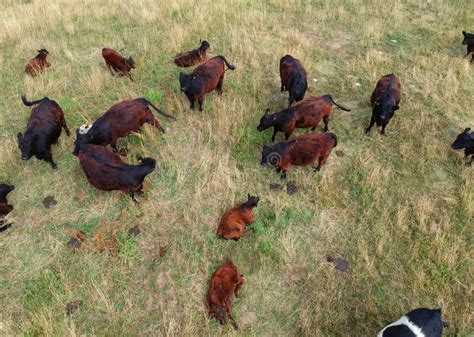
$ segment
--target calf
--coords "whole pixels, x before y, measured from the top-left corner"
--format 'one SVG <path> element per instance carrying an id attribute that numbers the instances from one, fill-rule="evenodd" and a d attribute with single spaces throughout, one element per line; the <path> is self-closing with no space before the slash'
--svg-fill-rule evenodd
<path id="1" fill-rule="evenodd" d="M 174 61 L 177 66 L 182 67 L 188 67 L 196 65 L 202 63 L 208 59 L 206 50 L 210 48 L 210 44 L 206 41 L 202 41 L 200 47 L 196 49 L 189 51 L 183 52 L 176 55 Z"/>
<path id="2" fill-rule="evenodd" d="M 195 100 L 198 99 L 199 111 L 203 111 L 202 107 L 205 95 L 205 94 L 215 90 L 221 95 L 225 71 L 224 64 L 229 70 L 234 70 L 235 66 L 228 63 L 224 56 L 220 55 L 212 58 L 197 67 L 189 74 L 180 73 L 179 79 L 181 91 L 184 92 L 190 102 L 190 108 L 194 109 Z"/>
<path id="3" fill-rule="evenodd" d="M 13 185 L 5 184 L 0 184 L 0 232 L 2 232 L 6 230 L 11 227 L 12 227 L 13 223 L 9 223 L 5 224 L 5 221 L 2 219 L 7 215 L 13 210 L 13 206 L 8 204 L 7 196 L 10 192 L 14 190 L 14 186 Z"/>
<path id="4" fill-rule="evenodd" d="M 377 337 L 442 337 L 443 328 L 448 326 L 441 318 L 441 309 L 435 309 L 419 308 L 414 310 L 413 310 L 403 316 L 397 321 L 390 324 L 385 327 L 378 333 Z"/>
<path id="5" fill-rule="evenodd" d="M 248 193 L 248 200 L 245 202 L 231 209 L 224 214 L 220 221 L 217 232 L 218 236 L 227 240 L 231 239 L 236 241 L 240 239 L 244 234 L 244 230 L 246 226 L 252 224 L 256 219 L 252 212 L 253 208 L 256 207 L 260 199 L 255 196 L 251 196 Z"/>
<path id="6" fill-rule="evenodd" d="M 239 273 L 235 264 L 231 261 L 230 261 L 213 273 L 211 278 L 208 292 L 206 298 L 206 305 L 209 315 L 217 319 L 221 325 L 226 324 L 228 317 L 232 322 L 233 326 L 236 330 L 240 330 L 232 315 L 232 308 L 231 303 L 233 293 L 237 298 L 244 281 L 243 275 Z"/>
<path id="7" fill-rule="evenodd" d="M 150 108 L 150 106 L 155 110 L 166 117 L 174 119 L 174 117 L 165 113 L 144 98 L 138 98 L 131 100 L 126 100 L 114 105 L 91 126 L 85 124 L 76 130 L 76 134 L 75 149 L 73 154 L 77 156 L 79 147 L 88 143 L 105 146 L 110 144 L 115 152 L 117 152 L 116 143 L 118 138 L 127 136 L 132 132 L 138 131 L 144 123 L 148 123 L 155 127 L 164 133 L 165 131 L 155 118 Z"/>
<path id="8" fill-rule="evenodd" d="M 382 126 L 381 134 L 385 136 L 385 129 L 390 120 L 393 116 L 395 111 L 399 109 L 400 97 L 401 97 L 400 90 L 400 81 L 397 76 L 393 74 L 385 75 L 380 78 L 371 96 L 371 105 L 373 109 L 370 124 L 364 132 L 368 133 L 376 122 L 377 126 Z"/>
<path id="9" fill-rule="evenodd" d="M 111 74 L 114 76 L 112 69 L 116 72 L 124 75 L 129 77 L 133 82 L 133 78 L 131 76 L 130 71 L 136 67 L 134 61 L 131 56 L 128 59 L 124 58 L 121 54 L 116 51 L 112 49 L 106 48 L 102 48 L 102 55 Z"/>
<path id="10" fill-rule="evenodd" d="M 79 147 L 79 155 L 78 155 L 81 166 L 89 182 L 98 189 L 105 191 L 118 190 L 129 194 L 136 204 L 135 193 L 141 193 L 143 188 L 143 182 L 146 176 L 154 170 L 156 165 L 155 159 L 149 158 L 141 159 L 141 164 L 137 165 L 130 165 L 123 162 L 118 155 L 113 153 L 103 146 L 92 144 L 86 144 Z"/>
<path id="11" fill-rule="evenodd" d="M 51 65 L 47 59 L 47 55 L 50 53 L 45 49 L 40 49 L 37 56 L 29 61 L 25 68 L 25 73 L 26 73 L 32 76 L 35 76 L 42 72 L 45 67 L 50 67 Z"/>
<path id="12" fill-rule="evenodd" d="M 302 166 L 312 165 L 317 160 L 319 165 L 313 169 L 318 172 L 324 163 L 325 163 L 333 148 L 337 146 L 337 136 L 333 133 L 314 133 L 296 137 L 294 140 L 281 142 L 271 146 L 263 145 L 261 165 L 271 165 L 275 167 L 277 172 L 281 174 L 282 179 L 286 179 L 286 173 L 289 169 L 291 165 Z"/>
<path id="13" fill-rule="evenodd" d="M 280 69 L 281 87 L 281 91 L 289 91 L 289 97 L 288 101 L 290 106 L 293 102 L 297 102 L 303 100 L 305 93 L 307 89 L 307 73 L 305 69 L 299 60 L 295 58 L 290 55 L 286 55 L 280 59 Z"/>
<path id="14" fill-rule="evenodd" d="M 454 142 L 451 146 L 453 150 L 459 150 L 464 149 L 465 158 L 467 159 L 471 155 L 471 159 L 469 163 L 468 161 L 468 165 L 471 165 L 473 160 L 474 160 L 474 132 L 470 133 L 471 129 L 470 128 L 466 128 L 463 133 L 459 134 Z"/>
<path id="15" fill-rule="evenodd" d="M 297 103 L 279 112 L 269 114 L 270 109 L 268 109 L 260 120 L 260 123 L 257 128 L 260 132 L 273 126 L 274 130 L 271 140 L 275 141 L 276 132 L 284 132 L 286 141 L 290 136 L 295 128 L 310 128 L 313 132 L 322 119 L 325 125 L 324 132 L 328 131 L 328 127 L 329 117 L 332 112 L 332 104 L 334 104 L 341 109 L 345 111 L 349 111 L 351 110 L 336 103 L 330 94 L 318 97 L 312 97 Z"/>
<path id="16" fill-rule="evenodd" d="M 474 62 L 474 34 L 463 31 L 462 33 L 464 37 L 462 44 L 465 45 L 467 45 L 467 54 L 464 56 L 466 57 L 471 53 L 472 53 L 471 62 Z"/>
<path id="17" fill-rule="evenodd" d="M 39 159 L 49 162 L 55 171 L 57 167 L 53 160 L 51 150 L 51 145 L 57 143 L 61 133 L 61 126 L 69 137 L 70 133 L 61 108 L 54 100 L 51 100 L 47 97 L 30 103 L 23 94 L 22 99 L 23 103 L 27 106 L 38 105 L 32 109 L 31 116 L 28 122 L 25 134 L 19 133 L 17 136 L 23 160 L 28 160 L 34 155 Z"/>

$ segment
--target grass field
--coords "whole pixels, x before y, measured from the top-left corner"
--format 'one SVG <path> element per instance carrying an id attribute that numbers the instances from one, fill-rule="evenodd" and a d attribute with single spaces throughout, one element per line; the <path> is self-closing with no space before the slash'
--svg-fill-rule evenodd
<path id="1" fill-rule="evenodd" d="M 5 0 L 0 13 L 0 182 L 11 182 L 17 189 L 8 196 L 15 209 L 8 217 L 16 225 L 0 236 L 0 336 L 194 336 L 223 335 L 268 336 L 374 336 L 382 327 L 415 307 L 440 307 L 449 326 L 443 336 L 468 336 L 473 334 L 473 256 L 474 172 L 450 146 L 457 134 L 473 124 L 474 71 L 465 56 L 461 30 L 473 31 L 474 1 L 235 1 Z M 168 132 L 164 135 L 146 125 L 143 131 L 118 142 L 131 150 L 126 161 L 137 163 L 137 154 L 157 158 L 157 170 L 146 179 L 145 194 L 139 207 L 121 192 L 100 192 L 89 184 L 72 152 L 74 139 L 63 134 L 52 152 L 60 170 L 53 172 L 48 164 L 37 160 L 21 161 L 15 134 L 24 131 L 30 111 L 19 99 L 23 92 L 30 100 L 47 96 L 59 102 L 71 130 L 93 121 L 119 100 L 145 96 L 178 118 L 174 123 L 157 116 Z M 292 168 L 287 177 L 300 188 L 296 195 L 270 189 L 269 184 L 281 181 L 275 172 L 259 165 L 262 144 L 270 141 L 271 131 L 259 133 L 255 127 L 267 106 L 274 111 L 286 107 L 288 94 L 280 92 L 278 60 L 287 53 L 301 59 L 309 74 L 309 95 L 332 94 L 336 101 L 352 108 L 351 113 L 334 109 L 329 128 L 338 135 L 342 157 L 332 154 L 319 174 L 308 168 Z M 197 47 L 200 38 L 210 41 L 212 55 L 222 54 L 238 68 L 226 73 L 223 96 L 207 95 L 204 112 L 190 112 L 186 97 L 179 91 L 178 68 L 171 62 L 175 53 Z M 232 259 L 246 277 L 240 297 L 232 302 L 241 333 L 208 318 L 203 303 L 211 273 L 228 259 Z M 370 136 L 363 135 L 371 114 L 369 99 L 378 77 L 393 72 L 402 79 L 402 103 L 383 138 L 375 129 Z M 261 197 L 252 234 L 235 243 L 217 239 L 215 233 L 220 216 L 227 208 L 245 200 L 248 192 Z M 134 81 L 110 75 L 99 52 L 107 45 L 135 58 Z M 40 47 L 48 49 L 52 67 L 34 79 L 23 74 L 24 66 Z M 72 230 L 83 230 L 90 239 L 75 253 L 66 247 Z M 326 261 L 327 254 L 343 258 L 350 262 L 350 271 L 343 274 Z M 84 302 L 77 312 L 67 317 L 65 304 L 79 299 Z M 59 204 L 46 210 L 41 201 L 52 194 Z M 137 224 L 142 232 L 130 238 L 126 231 Z"/>

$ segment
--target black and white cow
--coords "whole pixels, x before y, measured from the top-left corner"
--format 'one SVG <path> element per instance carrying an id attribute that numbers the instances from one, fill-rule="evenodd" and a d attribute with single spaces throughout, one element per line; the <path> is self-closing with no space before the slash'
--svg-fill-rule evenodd
<path id="1" fill-rule="evenodd" d="M 435 309 L 419 308 L 414 310 L 413 310 L 403 316 L 397 321 L 390 324 L 385 327 L 378 333 L 377 337 L 441 337 L 442 335 L 443 328 L 448 326 L 441 318 L 441 309 Z"/>

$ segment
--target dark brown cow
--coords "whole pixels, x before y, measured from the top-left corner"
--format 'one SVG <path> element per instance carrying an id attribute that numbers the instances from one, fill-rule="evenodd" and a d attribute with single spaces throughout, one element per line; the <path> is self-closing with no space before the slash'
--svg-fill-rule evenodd
<path id="1" fill-rule="evenodd" d="M 234 70 L 235 66 L 228 63 L 224 56 L 220 55 L 212 58 L 197 67 L 189 74 L 180 73 L 180 77 L 179 78 L 181 91 L 185 93 L 190 103 L 191 109 L 194 109 L 195 100 L 198 99 L 199 110 L 202 111 L 202 107 L 205 95 L 205 94 L 215 90 L 221 95 L 225 71 L 225 65 L 229 70 Z"/>
<path id="2" fill-rule="evenodd" d="M 218 236 L 227 240 L 231 239 L 236 240 L 240 239 L 244 234 L 244 230 L 246 226 L 252 224 L 256 219 L 252 212 L 254 207 L 256 207 L 260 199 L 255 196 L 251 196 L 248 193 L 248 200 L 245 202 L 227 211 L 223 216 L 220 221 L 217 232 Z"/>
<path id="3" fill-rule="evenodd" d="M 222 326 L 227 323 L 227 319 L 230 319 L 235 329 L 240 330 L 232 315 L 232 308 L 231 304 L 233 294 L 237 297 L 244 282 L 243 275 L 239 273 L 235 264 L 231 261 L 230 261 L 213 273 L 211 278 L 208 292 L 206 298 L 206 306 L 210 316 L 216 318 Z"/>
<path id="4" fill-rule="evenodd" d="M 45 49 L 41 49 L 39 50 L 38 51 L 38 55 L 29 61 L 25 68 L 25 73 L 26 73 L 32 76 L 35 76 L 43 72 L 44 68 L 52 66 L 51 65 L 47 59 L 47 55 L 50 53 Z"/>
<path id="5" fill-rule="evenodd" d="M 464 149 L 464 153 L 465 157 L 468 161 L 466 163 L 467 165 L 471 165 L 473 160 L 474 160 L 474 132 L 471 132 L 471 128 L 466 128 L 463 132 L 458 135 L 455 140 L 451 146 L 453 150 L 459 150 Z M 471 158 L 469 162 L 468 157 L 471 156 Z"/>
<path id="6" fill-rule="evenodd" d="M 341 109 L 345 111 L 349 111 L 351 110 L 336 103 L 330 94 L 318 97 L 311 97 L 295 104 L 279 112 L 273 114 L 269 114 L 269 109 L 265 112 L 264 116 L 260 119 L 260 123 L 257 127 L 258 131 L 263 131 L 273 126 L 274 130 L 271 140 L 275 141 L 276 132 L 285 132 L 285 139 L 288 139 L 291 135 L 295 128 L 310 128 L 313 132 L 322 119 L 325 125 L 324 132 L 328 131 L 329 116 L 332 114 L 332 104 L 334 104 Z"/>
<path id="7" fill-rule="evenodd" d="M 0 232 L 2 232 L 6 230 L 11 227 L 12 227 L 13 223 L 9 223 L 5 224 L 5 222 L 3 218 L 7 215 L 13 210 L 13 206 L 9 204 L 8 203 L 7 196 L 10 192 L 14 190 L 14 186 L 9 184 L 0 184 Z"/>
<path id="8" fill-rule="evenodd" d="M 151 158 L 147 158 L 141 159 L 141 164 L 137 165 L 130 165 L 123 162 L 118 155 L 113 153 L 103 146 L 91 144 L 86 144 L 79 147 L 79 156 L 80 164 L 89 182 L 98 189 L 106 191 L 119 190 L 130 195 L 136 203 L 135 193 L 141 193 L 143 188 L 143 182 L 146 176 L 154 170 L 157 162 Z"/>
<path id="9" fill-rule="evenodd" d="M 51 150 L 51 145 L 56 143 L 61 134 L 61 126 L 69 137 L 70 133 L 61 108 L 54 100 L 51 100 L 47 97 L 30 103 L 23 94 L 22 99 L 23 103 L 27 106 L 38 105 L 32 109 L 31 116 L 28 122 L 25 134 L 18 133 L 18 140 L 23 160 L 29 160 L 34 154 L 38 159 L 50 162 L 53 169 L 57 169 L 57 165 L 53 161 Z"/>
<path id="10" fill-rule="evenodd" d="M 289 91 L 289 97 L 288 101 L 290 106 L 293 102 L 297 102 L 303 100 L 305 93 L 307 89 L 307 73 L 301 62 L 297 59 L 290 55 L 286 55 L 280 59 L 280 65 L 281 91 Z"/>
<path id="11" fill-rule="evenodd" d="M 464 37 L 462 44 L 465 45 L 467 45 L 467 54 L 464 56 L 466 57 L 470 54 L 472 53 L 471 62 L 474 62 L 474 34 L 463 31 L 462 33 Z"/>
<path id="12" fill-rule="evenodd" d="M 133 82 L 133 78 L 131 76 L 130 71 L 136 67 L 134 61 L 131 56 L 128 59 L 124 58 L 121 54 L 114 50 L 109 48 L 102 48 L 102 55 L 111 74 L 114 76 L 112 69 L 116 72 L 124 75 L 129 77 Z"/>
<path id="13" fill-rule="evenodd" d="M 289 169 L 291 165 L 302 166 L 311 165 L 318 160 L 318 166 L 314 169 L 318 172 L 324 163 L 325 163 L 333 148 L 337 146 L 337 136 L 333 133 L 313 133 L 297 137 L 294 140 L 281 142 L 271 146 L 263 145 L 261 165 L 271 165 L 275 167 L 277 172 L 281 174 L 282 179 L 286 179 L 286 173 Z"/>
<path id="14" fill-rule="evenodd" d="M 375 124 L 382 127 L 381 134 L 385 136 L 385 129 L 389 122 L 393 116 L 395 111 L 399 109 L 399 105 L 401 96 L 400 88 L 401 89 L 400 81 L 396 75 L 392 74 L 381 76 L 371 96 L 371 105 L 373 109 L 370 124 L 366 130 L 367 134 Z"/>
<path id="15" fill-rule="evenodd" d="M 157 128 L 164 133 L 165 131 L 155 118 L 150 108 L 151 107 L 161 114 L 169 118 L 175 119 L 174 117 L 162 111 L 144 98 L 136 98 L 138 99 L 126 100 L 114 105 L 91 126 L 85 124 L 75 131 L 77 138 L 75 144 L 76 146 L 73 154 L 77 155 L 80 146 L 88 143 L 106 146 L 110 143 L 115 152 L 117 152 L 116 143 L 119 138 L 128 136 L 130 133 L 138 131 L 144 123 L 148 123 Z"/>
<path id="16" fill-rule="evenodd" d="M 176 55 L 174 61 L 177 66 L 182 67 L 190 67 L 202 63 L 208 59 L 206 50 L 210 48 L 210 44 L 206 41 L 202 41 L 200 47 L 196 49 L 189 51 L 183 52 Z"/>

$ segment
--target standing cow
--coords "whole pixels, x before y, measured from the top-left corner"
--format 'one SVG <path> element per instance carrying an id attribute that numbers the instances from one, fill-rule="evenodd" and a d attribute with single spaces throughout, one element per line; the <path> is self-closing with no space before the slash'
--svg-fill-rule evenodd
<path id="1" fill-rule="evenodd" d="M 460 134 L 459 134 L 454 142 L 451 146 L 453 150 L 459 150 L 464 149 L 464 153 L 466 160 L 470 156 L 471 156 L 471 160 L 466 164 L 471 165 L 473 160 L 474 160 L 474 132 L 470 132 L 472 128 L 467 128 Z"/>
<path id="2" fill-rule="evenodd" d="M 35 76 L 43 72 L 44 68 L 46 68 L 51 66 L 50 62 L 48 62 L 47 57 L 49 53 L 48 50 L 44 49 L 40 49 L 39 51 L 38 49 L 38 55 L 29 61 L 25 68 L 25 73 L 26 73 L 34 77 Z"/>
<path id="3" fill-rule="evenodd" d="M 210 44 L 206 41 L 202 41 L 199 48 L 177 54 L 174 61 L 177 66 L 182 67 L 190 67 L 202 63 L 208 59 L 207 53 L 207 49 L 210 49 Z"/>
<path id="4" fill-rule="evenodd" d="M 462 33 L 464 37 L 462 44 L 465 45 L 467 45 L 467 54 L 464 56 L 466 57 L 470 54 L 472 53 L 471 62 L 471 63 L 474 62 L 474 34 L 463 31 Z"/>
<path id="5" fill-rule="evenodd" d="M 303 100 L 305 93 L 307 89 L 307 73 L 301 62 L 297 59 L 290 55 L 286 55 L 280 59 L 280 65 L 281 91 L 289 91 L 289 97 L 288 101 L 290 106 L 293 102 L 297 102 Z"/>
<path id="6" fill-rule="evenodd" d="M 124 75 L 129 77 L 132 82 L 133 79 L 130 73 L 131 69 L 135 69 L 135 63 L 132 57 L 130 57 L 127 59 L 123 57 L 120 53 L 112 49 L 108 48 L 102 48 L 102 55 L 111 74 L 114 76 L 112 69 L 116 72 Z"/>

